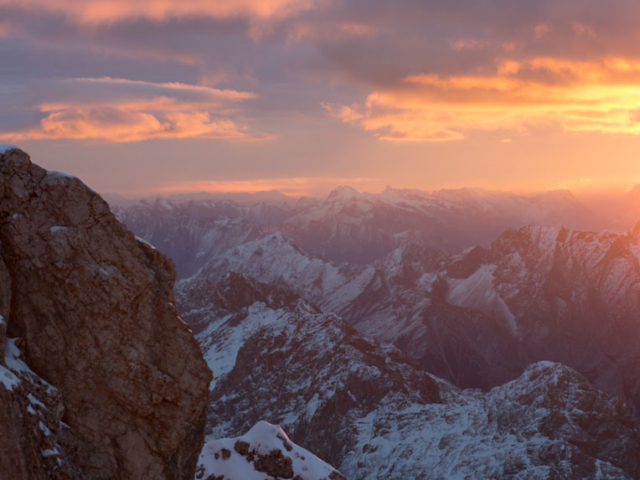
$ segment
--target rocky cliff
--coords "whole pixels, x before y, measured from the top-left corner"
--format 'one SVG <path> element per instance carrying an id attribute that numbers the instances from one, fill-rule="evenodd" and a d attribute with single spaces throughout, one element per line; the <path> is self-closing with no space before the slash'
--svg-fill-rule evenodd
<path id="1" fill-rule="evenodd" d="M 170 260 L 149 245 L 135 238 L 112 214 L 107 204 L 80 180 L 35 166 L 23 151 L 6 148 L 0 151 L 0 313 L 4 320 L 0 323 L 0 378 L 0 431 L 9 433 L 0 438 L 0 470 L 9 478 L 171 478 L 193 478 L 203 440 L 208 388 L 212 376 L 188 327 L 181 321 L 173 305 L 174 266 Z"/>

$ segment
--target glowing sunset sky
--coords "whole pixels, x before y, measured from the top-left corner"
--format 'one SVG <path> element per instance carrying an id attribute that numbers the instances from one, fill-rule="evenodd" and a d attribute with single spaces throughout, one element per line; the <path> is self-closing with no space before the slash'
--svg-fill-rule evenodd
<path id="1" fill-rule="evenodd" d="M 18 144 L 43 166 L 77 175 L 100 191 L 140 194 L 196 190 L 247 191 L 275 189 L 294 194 L 321 194 L 342 183 L 360 190 L 378 191 L 387 186 L 427 189 L 467 186 L 526 191 L 566 188 L 574 190 L 627 188 L 640 180 L 640 3 L 636 1 L 555 0 L 543 1 L 485 0 L 217 0 L 0 0 L 0 142 Z"/>

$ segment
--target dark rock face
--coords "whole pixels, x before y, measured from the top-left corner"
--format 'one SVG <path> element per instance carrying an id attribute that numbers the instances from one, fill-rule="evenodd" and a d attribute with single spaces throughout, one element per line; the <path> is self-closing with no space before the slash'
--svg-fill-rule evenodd
<path id="1" fill-rule="evenodd" d="M 61 445 L 69 442 L 70 431 L 61 421 L 64 410 L 60 391 L 49 384 L 33 373 L 20 359 L 19 341 L 12 339 L 8 340 L 0 334 L 0 340 L 5 350 L 0 367 L 0 425 L 2 433 L 0 440 L 0 478 L 12 479 L 82 479 L 83 475 L 74 463 L 74 459 Z"/>
<path id="2" fill-rule="evenodd" d="M 20 337 L 26 365 L 59 392 L 61 421 L 68 426 L 60 441 L 61 448 L 85 478 L 192 478 L 203 439 L 207 391 L 211 374 L 188 327 L 180 320 L 173 306 L 174 269 L 171 261 L 152 247 L 138 240 L 112 214 L 104 201 L 77 179 L 45 170 L 31 163 L 28 156 L 20 150 L 10 150 L 0 156 L 0 310 L 5 318 L 8 336 Z M 5 411 L 11 410 L 21 395 L 18 387 L 3 405 Z M 14 478 L 32 478 L 28 473 Z"/>

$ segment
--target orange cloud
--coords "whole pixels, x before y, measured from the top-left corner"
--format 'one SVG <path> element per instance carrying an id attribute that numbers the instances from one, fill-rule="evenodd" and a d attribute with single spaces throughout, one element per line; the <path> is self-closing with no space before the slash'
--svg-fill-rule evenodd
<path id="1" fill-rule="evenodd" d="M 579 177 L 581 178 L 574 180 L 566 180 L 559 183 L 559 184 L 547 187 L 547 191 L 560 190 L 569 190 L 574 191 L 584 189 L 589 187 L 593 182 L 592 178 Z"/>
<path id="2" fill-rule="evenodd" d="M 60 12 L 77 22 L 84 23 L 103 23 L 132 18 L 149 18 L 157 21 L 161 21 L 171 17 L 194 17 L 199 16 L 224 17 L 242 14 L 246 14 L 264 19 L 277 16 L 287 16 L 313 7 L 314 0 L 158 0 L 37 0 L 0 0 L 0 6 L 7 5 L 32 10 L 44 10 Z"/>
<path id="3" fill-rule="evenodd" d="M 256 97 L 251 93 L 174 83 L 156 83 L 107 78 L 93 79 L 67 79 L 52 85 L 47 91 L 56 101 L 44 101 L 36 108 L 45 115 L 37 125 L 17 131 L 0 133 L 0 137 L 17 140 L 32 139 L 92 139 L 116 143 L 138 141 L 155 138 L 191 138 L 262 139 L 268 136 L 249 133 L 248 128 L 227 117 L 236 113 L 235 103 Z"/>
<path id="4" fill-rule="evenodd" d="M 549 26 L 546 24 L 539 24 L 534 27 L 534 32 L 535 36 L 539 39 L 545 36 L 549 31 Z"/>
<path id="5" fill-rule="evenodd" d="M 589 36 L 593 38 L 596 38 L 596 34 L 594 30 L 591 26 L 581 23 L 577 22 L 572 24 L 572 29 L 577 36 Z"/>
<path id="6" fill-rule="evenodd" d="M 245 132 L 245 127 L 241 127 L 229 119 L 215 119 L 208 112 L 183 112 L 160 115 L 124 109 L 100 109 L 86 108 L 84 109 L 74 109 L 51 113 L 36 127 L 15 132 L 9 132 L 1 136 L 17 140 L 30 139 L 93 139 L 116 143 L 133 142 L 156 138 L 212 138 L 239 139 L 254 138 Z"/>
<path id="7" fill-rule="evenodd" d="M 458 40 L 449 42 L 450 47 L 454 50 L 458 51 L 473 50 L 486 48 L 492 45 L 491 42 L 477 40 L 475 39 L 460 39 Z"/>
<path id="8" fill-rule="evenodd" d="M 364 104 L 347 106 L 323 105 L 329 113 L 347 123 L 355 124 L 382 140 L 411 141 L 440 141 L 461 139 L 470 130 L 514 130 L 524 132 L 531 126 L 550 123 L 559 125 L 566 130 L 612 133 L 640 134 L 640 90 L 637 86 L 640 79 L 640 62 L 621 58 L 610 58 L 587 62 L 540 57 L 527 60 L 498 59 L 494 73 L 450 76 L 428 74 L 408 76 L 400 86 L 371 92 Z"/>
<path id="9" fill-rule="evenodd" d="M 295 42 L 325 40 L 329 38 L 336 40 L 352 37 L 373 37 L 377 34 L 374 27 L 361 23 L 351 22 L 341 23 L 339 22 L 326 24 L 302 23 L 293 24 L 289 33 L 288 39 Z"/>

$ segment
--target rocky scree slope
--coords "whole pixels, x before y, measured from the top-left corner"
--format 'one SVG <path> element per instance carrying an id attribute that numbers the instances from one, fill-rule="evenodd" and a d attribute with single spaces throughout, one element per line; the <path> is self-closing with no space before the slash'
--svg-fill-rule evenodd
<path id="1" fill-rule="evenodd" d="M 289 291 L 260 283 L 244 275 L 228 274 L 215 283 L 195 278 L 179 284 L 177 299 L 186 321 L 192 324 L 209 365 L 219 374 L 212 388 L 207 438 L 238 437 L 260 420 L 282 425 L 294 440 L 338 468 L 348 478 L 506 478 L 636 478 L 640 473 L 640 439 L 634 418 L 619 399 L 599 391 L 580 374 L 557 363 L 543 362 L 529 366 L 518 379 L 484 393 L 478 390 L 461 390 L 431 375 L 392 346 L 385 346 L 358 333 L 335 314 L 323 314 L 318 308 Z"/>
<path id="2" fill-rule="evenodd" d="M 180 320 L 173 305 L 174 268 L 171 261 L 148 244 L 137 240 L 113 215 L 106 203 L 78 179 L 39 168 L 19 149 L 7 148 L 0 151 L 0 314 L 3 318 L 0 342 L 6 349 L 0 357 L 0 430 L 11 433 L 0 438 L 0 465 L 7 478 L 83 478 L 180 479 L 193 478 L 203 439 L 208 385 L 212 376 L 188 327 Z"/>

